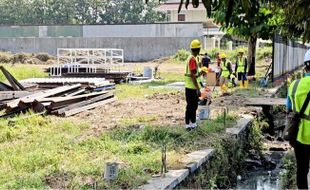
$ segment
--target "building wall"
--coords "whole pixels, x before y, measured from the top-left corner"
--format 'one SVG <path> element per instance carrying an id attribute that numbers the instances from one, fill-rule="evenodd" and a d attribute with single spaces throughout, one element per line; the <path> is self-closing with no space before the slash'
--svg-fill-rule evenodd
<path id="1" fill-rule="evenodd" d="M 151 24 L 129 25 L 87 25 L 83 26 L 83 36 L 86 37 L 195 37 L 199 37 L 203 35 L 203 27 L 201 23 L 165 23 L 161 24 Z"/>
<path id="2" fill-rule="evenodd" d="M 84 38 L 80 37 L 62 38 L 31 38 L 0 38 L 0 50 L 5 51 L 10 51 L 15 53 L 22 52 L 30 53 L 45 52 L 53 55 L 57 55 L 57 48 L 119 48 L 124 50 L 125 61 L 147 61 L 155 59 L 162 57 L 174 55 L 180 48 L 188 49 L 190 43 L 193 38 L 191 37 L 125 37 L 121 38 L 101 37 Z"/>
<path id="3" fill-rule="evenodd" d="M 207 20 L 206 10 L 185 10 L 180 12 L 181 14 L 185 14 L 185 22 L 203 22 Z M 179 14 L 177 10 L 172 10 L 171 13 L 171 18 L 170 22 L 179 22 L 178 19 L 178 14 Z"/>
<path id="4" fill-rule="evenodd" d="M 10 51 L 15 53 L 24 52 L 33 53 L 42 52 L 46 52 L 52 55 L 56 55 L 57 48 L 119 48 L 124 49 L 125 61 L 146 61 L 156 59 L 165 56 L 170 56 L 175 54 L 177 50 L 183 48 L 187 49 L 191 40 L 195 38 L 202 38 L 203 34 L 203 27 L 201 23 L 162 23 L 157 24 L 122 25 L 92 25 L 44 26 L 22 26 L 18 27 L 4 26 L 0 26 L 0 50 L 5 51 Z"/>
<path id="5" fill-rule="evenodd" d="M 203 36 L 203 28 L 202 23 L 158 23 L 156 24 L 140 24 L 108 25 L 75 25 L 53 26 L 0 26 L 0 37 L 188 37 Z"/>

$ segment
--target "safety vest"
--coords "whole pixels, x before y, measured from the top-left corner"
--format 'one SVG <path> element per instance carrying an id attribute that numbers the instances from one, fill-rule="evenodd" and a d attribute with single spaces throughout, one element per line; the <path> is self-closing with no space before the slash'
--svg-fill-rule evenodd
<path id="1" fill-rule="evenodd" d="M 245 58 L 241 57 L 243 58 L 238 58 L 237 62 L 238 61 L 238 63 L 237 63 L 238 65 L 237 72 L 240 73 L 244 73 L 245 71 Z"/>
<path id="2" fill-rule="evenodd" d="M 310 76 L 307 76 L 303 78 L 302 79 L 293 81 L 289 88 L 288 95 L 291 101 L 293 109 L 293 111 L 299 113 L 310 89 Z M 304 115 L 300 122 L 299 126 L 299 130 L 298 134 L 297 139 L 300 143 L 310 145 L 310 103 L 309 103 L 304 113 Z"/>
<path id="3" fill-rule="evenodd" d="M 230 73 L 227 67 L 227 63 L 228 61 L 227 60 L 221 64 L 222 74 L 221 72 L 221 77 L 225 77 L 228 78 L 230 74 Z"/>
<path id="4" fill-rule="evenodd" d="M 191 77 L 191 73 L 189 67 L 189 63 L 192 57 L 194 57 L 196 61 L 197 70 L 196 71 L 196 77 L 199 88 L 201 88 L 200 82 L 201 80 L 200 74 L 200 70 L 199 68 L 197 59 L 192 55 L 190 55 L 187 60 L 186 62 L 185 71 L 185 87 L 189 89 L 196 89 L 196 88 L 193 82 Z"/>

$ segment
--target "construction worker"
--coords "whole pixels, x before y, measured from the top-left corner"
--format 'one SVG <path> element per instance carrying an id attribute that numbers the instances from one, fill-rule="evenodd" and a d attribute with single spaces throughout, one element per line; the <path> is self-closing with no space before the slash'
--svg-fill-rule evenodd
<path id="1" fill-rule="evenodd" d="M 295 113 L 299 113 L 304 103 L 308 104 L 301 118 L 298 128 L 297 142 L 294 143 L 294 147 L 295 155 L 297 163 L 297 183 L 298 189 L 308 189 L 307 175 L 309 171 L 310 149 L 310 103 L 306 102 L 306 98 L 310 90 L 310 50 L 308 50 L 305 55 L 304 59 L 305 69 L 306 73 L 304 78 L 297 80 L 293 81 L 289 88 L 288 92 L 287 105 L 287 109 L 290 113 L 290 111 L 294 111 Z"/>
<path id="2" fill-rule="evenodd" d="M 203 58 L 202 59 L 202 66 L 208 68 L 209 68 L 210 62 L 211 64 L 211 59 L 208 55 L 208 53 L 205 53 Z"/>
<path id="3" fill-rule="evenodd" d="M 227 60 L 227 57 L 225 53 L 223 53 L 220 55 L 221 61 L 221 70 L 220 81 L 220 85 L 221 89 L 224 94 L 226 93 L 228 84 L 230 79 L 230 76 L 232 73 L 231 63 Z"/>
<path id="4" fill-rule="evenodd" d="M 239 52 L 236 62 L 235 73 L 237 73 L 238 80 L 239 82 L 242 81 L 240 84 L 241 87 L 245 87 L 245 81 L 247 80 L 246 76 L 247 64 L 247 59 L 248 58 L 244 57 L 244 51 L 243 49 L 239 49 L 238 54 Z"/>
<path id="5" fill-rule="evenodd" d="M 200 90 L 201 86 L 200 81 L 200 73 L 199 64 L 197 58 L 199 54 L 201 48 L 201 44 L 199 40 L 196 39 L 191 42 L 190 46 L 191 50 L 191 54 L 188 58 L 186 62 L 185 73 L 185 87 L 186 103 L 187 103 L 185 115 L 185 123 L 186 123 L 185 127 L 188 131 L 197 127 L 196 120 L 196 113 L 198 106 L 199 97 L 201 96 Z"/>

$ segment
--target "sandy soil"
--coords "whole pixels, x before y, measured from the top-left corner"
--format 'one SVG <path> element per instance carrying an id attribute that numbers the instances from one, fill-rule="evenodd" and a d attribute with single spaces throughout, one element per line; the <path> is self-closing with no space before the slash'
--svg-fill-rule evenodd
<path id="1" fill-rule="evenodd" d="M 138 128 L 143 126 L 146 124 L 154 126 L 164 126 L 179 125 L 183 124 L 184 120 L 185 101 L 184 93 L 178 92 L 177 93 L 163 94 L 155 94 L 144 99 L 134 99 L 134 98 L 123 100 L 119 100 L 111 104 L 96 108 L 96 109 L 81 113 L 73 117 L 74 120 L 77 119 L 81 121 L 85 121 L 91 125 L 90 132 L 92 134 L 100 134 L 104 130 L 111 129 L 117 127 L 122 127 L 128 125 L 130 125 L 125 127 L 133 127 Z"/>

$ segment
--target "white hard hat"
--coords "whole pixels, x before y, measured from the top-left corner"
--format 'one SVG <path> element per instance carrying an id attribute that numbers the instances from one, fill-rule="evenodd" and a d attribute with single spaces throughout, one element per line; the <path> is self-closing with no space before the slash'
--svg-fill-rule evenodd
<path id="1" fill-rule="evenodd" d="M 309 62 L 310 60 L 310 48 L 305 54 L 304 59 L 304 63 Z"/>

